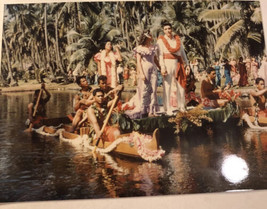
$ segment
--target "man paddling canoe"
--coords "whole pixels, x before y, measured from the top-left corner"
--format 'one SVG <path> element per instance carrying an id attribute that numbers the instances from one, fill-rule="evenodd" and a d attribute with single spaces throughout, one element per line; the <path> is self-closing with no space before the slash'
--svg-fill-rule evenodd
<path id="1" fill-rule="evenodd" d="M 120 135 L 120 131 L 118 127 L 112 126 L 106 126 L 103 132 L 103 134 L 101 133 L 101 129 L 108 114 L 109 108 L 112 106 L 113 100 L 110 101 L 106 103 L 104 97 L 104 92 L 102 89 L 98 88 L 93 91 L 93 95 L 95 102 L 88 108 L 87 113 L 88 120 L 88 124 L 90 128 L 89 135 L 89 137 L 94 138 L 100 138 L 104 141 L 113 141 L 117 138 L 116 137 Z"/>
<path id="2" fill-rule="evenodd" d="M 91 89 L 93 89 L 89 86 L 88 81 L 87 81 L 85 76 L 81 76 L 77 78 L 76 82 L 81 88 L 81 89 L 79 93 L 75 95 L 74 100 L 74 109 L 76 113 L 73 119 L 72 123 L 73 131 L 75 131 L 77 127 L 82 120 L 85 115 L 86 115 L 86 111 L 85 111 L 94 101 L 92 96 L 91 95 Z"/>
<path id="3" fill-rule="evenodd" d="M 43 119 L 47 118 L 46 117 L 46 106 L 45 108 L 46 103 L 50 100 L 51 95 L 47 90 L 44 83 L 42 83 L 41 86 L 41 90 L 35 90 L 34 95 L 33 101 L 32 102 L 28 104 L 28 113 L 29 117 L 27 121 L 26 120 L 26 125 L 30 125 L 33 128 L 38 128 L 42 126 L 43 124 Z M 44 91 L 46 95 L 44 99 L 43 97 L 43 91 Z"/>

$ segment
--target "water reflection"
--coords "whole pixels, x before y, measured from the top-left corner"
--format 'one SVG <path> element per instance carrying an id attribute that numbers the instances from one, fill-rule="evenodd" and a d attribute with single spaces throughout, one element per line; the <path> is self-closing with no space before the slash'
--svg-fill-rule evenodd
<path id="1" fill-rule="evenodd" d="M 73 199 L 141 196 L 217 192 L 257 189 L 267 189 L 267 181 L 267 133 L 234 127 L 226 130 L 218 130 L 211 136 L 195 134 L 179 137 L 166 132 L 161 132 L 160 143 L 166 154 L 161 161 L 154 163 L 133 160 L 112 155 L 101 155 L 93 156 L 90 151 L 84 150 L 71 144 L 61 142 L 57 137 L 44 137 L 37 135 L 23 133 L 26 116 L 27 105 L 32 99 L 32 93 L 21 93 L 19 94 L 0 95 L 1 106 L 0 111 L 0 188 L 0 202 Z M 51 100 L 47 105 L 47 111 L 48 117 L 61 117 L 72 112 L 72 101 L 74 92 L 64 92 L 54 91 Z M 130 94 L 123 94 L 124 98 L 130 98 Z M 235 178 L 230 177 L 238 172 Z M 236 160 L 238 164 L 233 167 Z"/>

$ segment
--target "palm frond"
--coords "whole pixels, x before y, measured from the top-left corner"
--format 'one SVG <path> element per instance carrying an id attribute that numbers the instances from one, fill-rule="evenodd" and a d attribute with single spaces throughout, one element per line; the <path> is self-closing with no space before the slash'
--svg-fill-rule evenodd
<path id="1" fill-rule="evenodd" d="M 121 35 L 121 34 L 120 30 L 113 28 L 115 29 L 111 29 L 106 35 L 107 39 L 108 39 L 112 41 L 113 40 L 115 36 L 117 36 Z"/>
<path id="2" fill-rule="evenodd" d="M 218 40 L 215 46 L 215 51 L 217 51 L 222 47 L 230 43 L 232 37 L 238 32 L 244 29 L 244 20 L 240 20 L 238 21 L 230 27 L 227 30 Z"/>
<path id="3" fill-rule="evenodd" d="M 70 58 L 70 62 L 71 64 L 75 62 L 75 63 L 78 62 L 84 61 L 87 56 L 89 52 L 89 50 L 87 49 L 82 48 L 84 49 L 80 49 L 73 53 Z"/>
<path id="4" fill-rule="evenodd" d="M 70 30 L 67 34 L 67 37 L 70 38 L 75 38 L 73 39 L 78 38 L 82 37 L 83 36 L 74 30 Z"/>
<path id="5" fill-rule="evenodd" d="M 251 39 L 259 43 L 261 43 L 261 42 L 262 38 L 261 40 L 262 36 L 260 33 L 254 32 L 249 32 L 247 36 L 247 38 Z"/>
<path id="6" fill-rule="evenodd" d="M 219 28 L 224 25 L 228 22 L 228 20 L 224 20 L 222 21 L 221 21 L 213 26 L 213 27 L 208 30 L 214 31 L 213 30 L 215 31 Z"/>
<path id="7" fill-rule="evenodd" d="M 262 17 L 260 8 L 256 8 L 254 12 L 251 17 L 251 21 L 257 24 L 261 24 L 262 22 Z"/>
<path id="8" fill-rule="evenodd" d="M 76 43 L 73 43 L 69 45 L 66 47 L 66 52 L 70 52 L 79 50 L 80 48 L 80 44 Z"/>
<path id="9" fill-rule="evenodd" d="M 86 48 L 91 49 L 96 47 L 96 46 L 93 40 L 89 37 L 84 37 L 80 39 L 79 39 L 78 43 L 80 46 L 80 48 Z"/>
<path id="10" fill-rule="evenodd" d="M 240 19 L 241 17 L 240 11 L 235 9 L 226 9 L 222 10 L 217 9 L 219 10 L 206 10 L 200 13 L 199 17 L 198 18 L 199 21 L 208 21 L 221 20 L 230 19 L 228 18 L 235 19 Z"/>

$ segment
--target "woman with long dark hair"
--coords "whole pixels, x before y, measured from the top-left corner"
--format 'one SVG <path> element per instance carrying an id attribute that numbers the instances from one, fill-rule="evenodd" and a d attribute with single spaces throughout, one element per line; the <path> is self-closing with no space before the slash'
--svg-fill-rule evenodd
<path id="1" fill-rule="evenodd" d="M 113 48 L 115 48 L 115 52 L 113 52 L 113 50 L 112 43 L 109 41 L 107 41 L 103 50 L 95 55 L 94 58 L 98 65 L 98 76 L 103 75 L 107 76 L 107 85 L 112 86 L 110 87 L 115 88 L 117 85 L 117 81 L 116 64 L 116 60 L 120 61 L 121 63 L 122 59 L 119 48 L 117 45 Z"/>

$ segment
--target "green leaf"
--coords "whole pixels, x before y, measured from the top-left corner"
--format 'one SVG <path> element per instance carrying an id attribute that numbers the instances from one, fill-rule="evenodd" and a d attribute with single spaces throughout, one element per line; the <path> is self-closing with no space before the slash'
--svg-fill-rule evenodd
<path id="1" fill-rule="evenodd" d="M 236 20 L 241 18 L 241 15 L 239 10 L 233 9 L 220 9 L 216 10 L 206 10 L 201 13 L 200 14 L 198 18 L 199 21 L 207 21 L 224 20 L 231 19 Z"/>
<path id="2" fill-rule="evenodd" d="M 249 32 L 247 36 L 247 38 L 251 39 L 259 43 L 261 43 L 261 38 L 262 38 L 261 34 L 254 32 Z"/>
<path id="3" fill-rule="evenodd" d="M 251 21 L 257 24 L 261 24 L 262 22 L 262 18 L 261 9 L 260 8 L 256 8 L 254 12 L 251 17 Z"/>
<path id="4" fill-rule="evenodd" d="M 230 43 L 232 37 L 238 32 L 244 29 L 244 20 L 240 20 L 238 21 L 229 28 L 227 30 L 218 40 L 215 46 L 215 51 L 217 51 L 224 46 Z"/>

